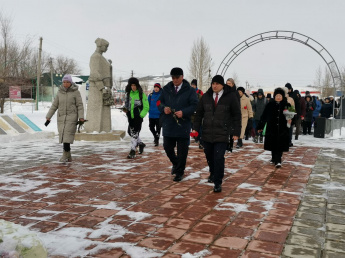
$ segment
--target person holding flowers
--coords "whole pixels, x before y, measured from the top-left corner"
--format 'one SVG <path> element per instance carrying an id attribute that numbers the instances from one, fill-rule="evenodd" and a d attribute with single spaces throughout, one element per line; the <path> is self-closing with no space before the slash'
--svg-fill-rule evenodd
<path id="1" fill-rule="evenodd" d="M 287 101 L 284 89 L 280 88 L 276 88 L 273 97 L 273 101 L 270 101 L 266 106 L 262 115 L 259 123 L 257 127 L 258 132 L 264 131 L 263 130 L 266 125 L 264 145 L 265 150 L 271 151 L 272 157 L 270 163 L 275 165 L 276 169 L 281 167 L 282 159 L 283 152 L 289 152 L 289 130 L 287 125 L 290 124 L 291 126 L 291 119 L 287 119 L 284 114 L 284 110 L 288 110 L 291 106 Z"/>

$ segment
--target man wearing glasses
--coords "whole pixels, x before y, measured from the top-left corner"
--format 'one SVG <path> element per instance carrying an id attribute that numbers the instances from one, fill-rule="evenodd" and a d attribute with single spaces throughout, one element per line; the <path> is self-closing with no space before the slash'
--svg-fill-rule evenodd
<path id="1" fill-rule="evenodd" d="M 173 80 L 163 87 L 161 96 L 157 104 L 159 109 L 163 114 L 162 122 L 163 134 L 163 146 L 168 157 L 172 164 L 171 174 L 175 176 L 173 180 L 177 182 L 181 181 L 183 177 L 188 153 L 188 148 L 190 140 L 191 122 L 191 117 L 197 107 L 198 99 L 195 90 L 190 86 L 189 82 L 184 79 L 183 74 L 183 69 L 176 67 L 171 70 L 170 74 Z M 175 148 L 177 145 L 177 153 L 175 153 Z"/>

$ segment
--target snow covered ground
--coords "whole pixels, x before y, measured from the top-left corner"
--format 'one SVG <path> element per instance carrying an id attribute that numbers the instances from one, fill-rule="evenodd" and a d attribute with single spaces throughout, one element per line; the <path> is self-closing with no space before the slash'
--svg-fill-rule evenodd
<path id="1" fill-rule="evenodd" d="M 12 102 L 10 111 L 9 104 L 6 105 L 5 113 L 11 117 L 15 114 L 25 114 L 27 117 L 44 131 L 53 132 L 57 133 L 57 129 L 56 114 L 52 119 L 50 124 L 46 128 L 44 125 L 45 121 L 45 117 L 51 105 L 51 102 L 40 102 L 39 105 L 38 111 L 35 111 L 32 103 L 20 103 Z M 340 135 L 340 130 L 335 130 L 332 135 L 328 135 L 324 138 L 316 138 L 311 135 L 305 136 L 301 135 L 298 141 L 293 140 L 293 143 L 297 145 L 330 148 L 345 149 L 345 128 L 343 127 Z M 112 123 L 112 130 L 127 130 L 128 123 L 125 114 L 118 109 L 113 108 L 111 111 Z M 15 137 L 5 136 L 0 135 L 0 143 L 6 143 L 10 145 L 12 141 L 32 140 L 41 137 L 38 135 L 31 135 L 30 138 L 19 135 Z M 147 115 L 144 120 L 140 136 L 142 139 L 152 141 L 152 135 L 148 128 L 149 120 Z M 126 136 L 127 141 L 128 141 L 128 136 Z"/>
<path id="2" fill-rule="evenodd" d="M 13 137 L 0 135 L 1 148 L 0 159 L 9 155 L 14 157 L 18 155 L 25 160 L 26 153 L 37 152 L 38 148 L 47 153 L 57 156 L 61 155 L 56 152 L 61 150 L 61 146 L 58 142 L 57 131 L 56 114 L 47 128 L 44 126 L 45 116 L 50 107 L 50 103 L 44 102 L 39 104 L 39 110 L 35 111 L 31 103 L 12 103 L 11 110 L 8 107 L 4 112 L 11 117 L 15 114 L 24 114 L 33 122 L 44 131 L 49 132 L 53 132 L 56 134 L 55 138 L 48 141 L 38 133 L 29 135 L 20 135 Z M 345 128 L 343 128 L 342 134 L 339 132 L 333 132 L 333 136 L 326 136 L 326 138 L 315 138 L 312 136 L 300 136 L 299 141 L 294 141 L 294 145 L 299 146 L 305 146 L 340 149 L 345 150 Z M 76 254 L 75 251 L 79 251 L 76 244 L 78 239 L 89 232 L 75 231 L 65 232 L 71 238 L 61 239 L 54 235 L 50 235 L 51 239 L 47 238 L 46 234 L 39 233 L 37 234 L 43 241 L 46 248 L 53 250 L 56 241 L 73 243 L 70 253 L 72 255 Z M 120 246 L 129 254 L 133 257 L 157 257 L 158 253 L 150 252 L 146 249 L 136 247 L 127 243 L 114 243 L 114 246 Z M 112 126 L 114 130 L 127 130 L 128 123 L 125 114 L 118 109 L 111 109 L 112 119 Z M 148 126 L 148 115 L 144 120 L 141 136 L 144 142 L 152 142 L 153 138 Z M 91 234 L 101 235 L 104 230 L 115 230 L 113 234 L 122 234 L 121 228 L 116 229 L 107 227 L 106 224 Z M 116 143 L 120 148 L 129 149 L 129 137 L 127 136 L 123 140 Z M 114 147 L 114 143 L 110 142 L 96 145 L 96 149 L 102 148 L 105 149 Z M 16 227 L 19 235 L 28 235 L 26 227 Z M 91 144 L 88 142 L 75 142 L 73 149 Z M 258 188 L 255 186 L 243 184 L 239 188 L 256 189 Z M 130 215 L 137 216 L 138 221 L 146 215 L 138 212 Z M 202 257 L 202 254 L 186 254 L 182 257 Z M 243 207 L 231 206 L 234 210 L 239 211 L 247 210 Z M 17 147 L 26 143 L 31 143 L 25 146 L 25 151 Z M 195 172 L 188 177 L 198 176 Z M 228 173 L 236 173 L 230 169 Z M 23 187 L 34 187 L 27 185 L 23 185 Z M 266 152 L 261 155 L 266 155 L 265 158 L 267 160 Z M 81 245 L 90 243 L 78 243 Z M 219 205 L 219 208 L 224 208 L 223 206 Z M 0 233 L 2 231 L 0 222 Z M 271 202 L 266 204 L 270 206 Z M 261 159 L 258 155 L 257 159 Z M 82 249 L 84 245 L 79 248 Z M 49 217 L 51 214 L 47 214 Z"/>

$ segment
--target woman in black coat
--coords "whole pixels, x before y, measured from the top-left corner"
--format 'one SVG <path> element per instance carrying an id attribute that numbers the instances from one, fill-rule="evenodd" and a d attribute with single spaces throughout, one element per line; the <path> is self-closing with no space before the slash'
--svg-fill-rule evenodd
<path id="1" fill-rule="evenodd" d="M 275 164 L 277 168 L 281 167 L 281 162 L 283 152 L 289 152 L 289 130 L 287 126 L 288 121 L 291 125 L 291 120 L 287 121 L 285 116 L 282 111 L 286 109 L 291 105 L 287 101 L 285 95 L 285 91 L 281 88 L 277 88 L 274 92 L 273 100 L 268 103 L 265 108 L 258 125 L 258 132 L 261 132 L 264 128 L 267 123 L 266 128 L 264 144 L 264 149 L 272 152 L 272 157 L 271 164 Z"/>

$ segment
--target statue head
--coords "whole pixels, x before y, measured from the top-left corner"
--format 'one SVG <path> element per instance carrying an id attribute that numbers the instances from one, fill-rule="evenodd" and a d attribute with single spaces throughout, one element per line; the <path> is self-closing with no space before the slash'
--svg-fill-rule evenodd
<path id="1" fill-rule="evenodd" d="M 95 41 L 97 48 L 98 49 L 102 52 L 106 52 L 109 45 L 109 42 L 104 39 L 100 38 L 97 38 Z"/>

